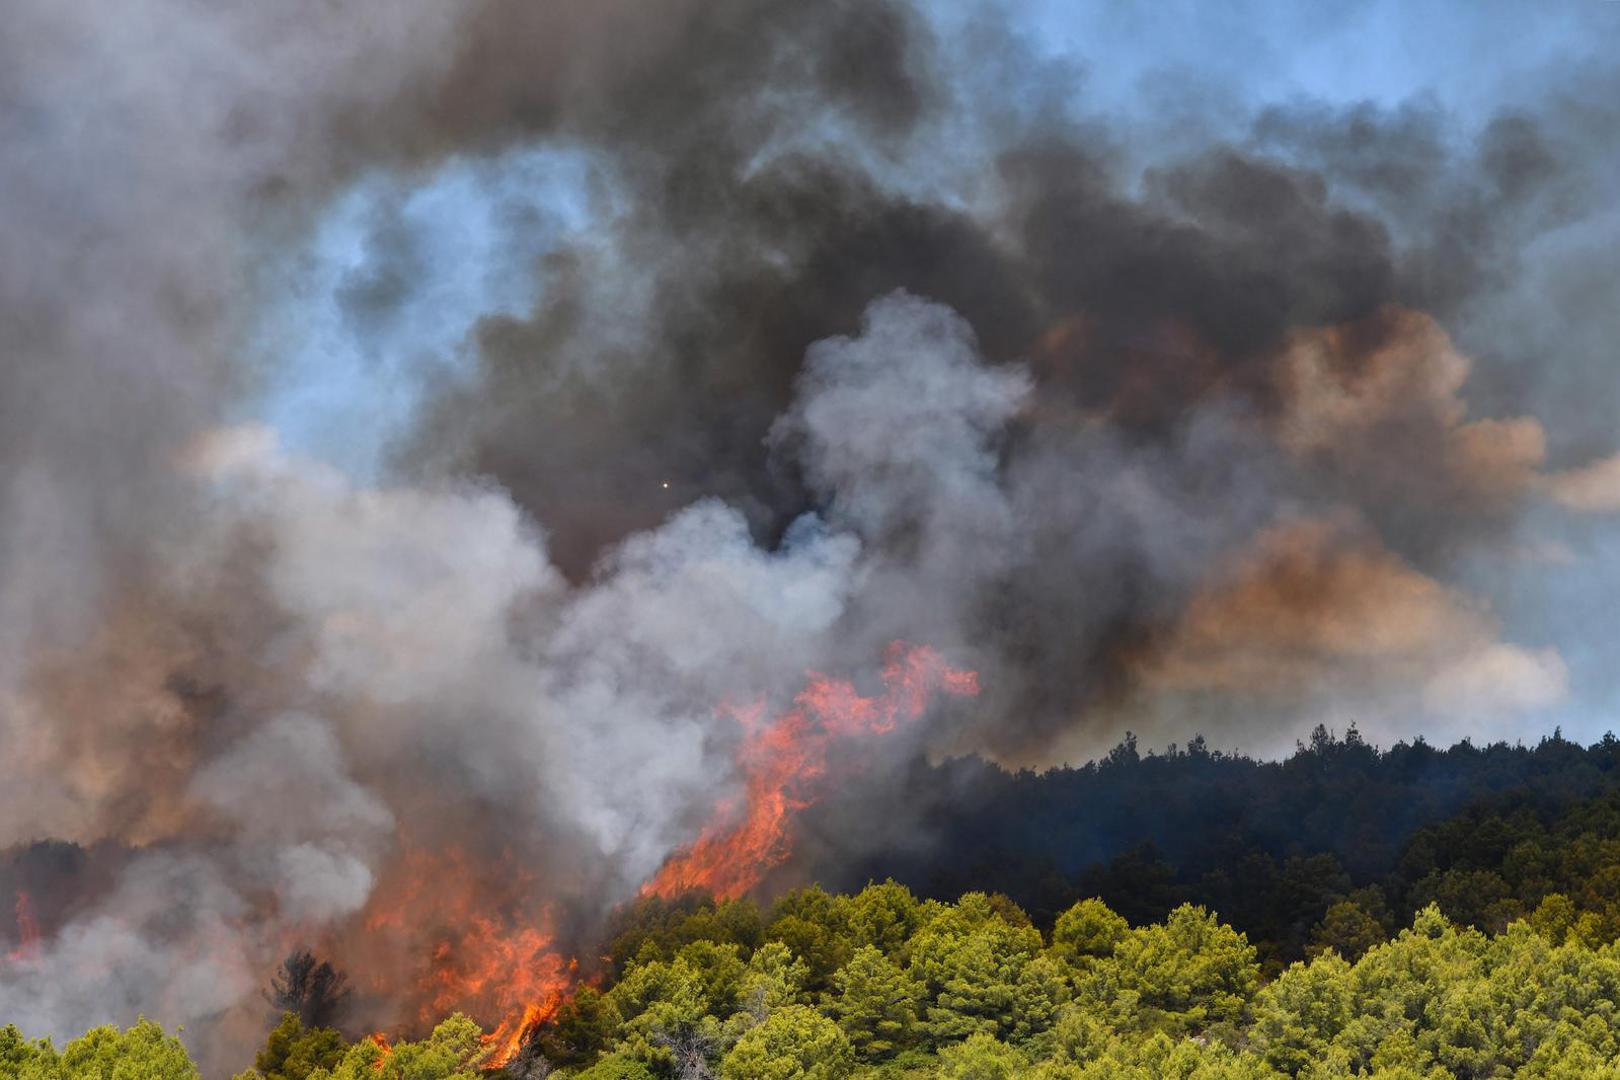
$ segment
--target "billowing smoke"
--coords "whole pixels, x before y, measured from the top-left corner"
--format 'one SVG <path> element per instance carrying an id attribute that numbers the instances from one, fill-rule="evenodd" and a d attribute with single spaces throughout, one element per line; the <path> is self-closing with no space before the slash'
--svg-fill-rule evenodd
<path id="1" fill-rule="evenodd" d="M 939 705 L 874 761 L 963 752 L 1037 766 L 1103 750 L 1124 731 L 1274 752 L 1323 719 L 1385 741 L 1414 734 L 1513 736 L 1608 703 L 1598 612 L 1573 601 L 1615 574 L 1620 451 L 1613 434 L 1620 122 L 1612 66 L 1538 72 L 1498 116 L 1456 116 L 1440 104 L 1240 107 L 1165 78 L 1140 129 L 994 11 L 941 13 L 899 1 L 393 4 L 389 7 L 131 2 L 109 11 L 22 0 L 0 42 L 0 231 L 0 846 L 0 896 L 19 897 L 13 948 L 0 961 L 0 1018 L 57 1037 L 140 1012 L 177 1024 L 212 1064 L 239 1064 L 265 1020 L 260 988 L 288 949 L 309 944 L 350 970 L 358 1023 L 412 1026 L 434 1009 L 508 1007 L 494 983 L 578 942 L 739 794 L 737 702 L 786 705 L 812 670 L 870 687 L 891 640 L 921 642 L 979 674 L 980 696 Z"/>

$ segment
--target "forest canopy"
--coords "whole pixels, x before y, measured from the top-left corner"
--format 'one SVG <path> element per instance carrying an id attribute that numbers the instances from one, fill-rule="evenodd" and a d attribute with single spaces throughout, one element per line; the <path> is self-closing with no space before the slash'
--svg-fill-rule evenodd
<path id="1" fill-rule="evenodd" d="M 1532 748 L 1404 745 L 1385 751 L 1322 731 L 1285 762 L 1264 763 L 1194 747 L 1141 755 L 1129 740 L 1097 765 L 1042 774 L 985 774 L 937 828 L 959 838 L 957 861 L 899 863 L 925 883 L 973 874 L 982 885 L 948 898 L 890 877 L 854 890 L 791 889 L 766 907 L 753 900 L 647 896 L 617 911 L 597 970 L 536 1033 L 505 1075 L 603 1080 L 915 1078 L 1324 1078 L 1620 1077 L 1620 800 L 1613 739 L 1585 749 L 1555 737 Z M 343 1030 L 344 973 L 299 950 L 271 982 L 265 998 L 282 1012 L 243 1080 L 463 1080 L 494 1073 L 487 1036 L 468 1016 L 452 1015 L 418 1038 L 395 1041 Z M 100 1027 L 58 1049 L 9 1027 L 0 1032 L 0 1076 L 29 1080 L 197 1076 L 179 1040 L 144 1019 L 125 1030 Z"/>
<path id="2" fill-rule="evenodd" d="M 584 988 L 509 1073 L 593 1080 L 717 1076 L 725 1080 L 841 1080 L 847 1078 L 1102 1080 L 1265 1080 L 1288 1077 L 1367 1076 L 1395 1080 L 1441 1077 L 1620 1078 L 1620 946 L 1594 943 L 1554 919 L 1518 920 L 1497 936 L 1451 922 L 1432 904 L 1390 940 L 1374 945 L 1352 963 L 1330 948 L 1265 982 L 1248 939 L 1199 906 L 1180 905 L 1164 921 L 1133 928 L 1097 900 L 1079 902 L 1044 936 L 1007 900 L 973 892 L 950 904 L 919 900 L 887 882 L 847 897 L 809 890 L 788 897 L 738 941 L 693 937 L 685 919 L 642 939 L 636 955 L 604 988 Z M 346 1045 L 332 1029 L 308 1028 L 288 1012 L 243 1080 L 474 1080 L 488 1051 L 473 1021 L 453 1015 L 421 1041 L 389 1045 L 370 1037 Z M 144 1020 L 127 1031 L 99 1028 L 57 1050 L 0 1029 L 0 1071 L 21 1080 L 197 1077 L 179 1042 Z M 782 940 L 786 936 L 817 949 L 819 966 Z M 713 906 L 692 912 L 711 931 Z"/>

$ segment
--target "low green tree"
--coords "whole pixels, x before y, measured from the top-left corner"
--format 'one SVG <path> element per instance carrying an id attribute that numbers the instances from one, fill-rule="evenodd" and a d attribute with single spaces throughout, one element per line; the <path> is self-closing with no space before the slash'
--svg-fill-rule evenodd
<path id="1" fill-rule="evenodd" d="M 58 1063 L 58 1057 L 49 1040 L 29 1040 L 13 1024 L 0 1028 L 0 1077 L 10 1078 L 28 1075 L 41 1076 L 53 1075 Z"/>
<path id="2" fill-rule="evenodd" d="M 1114 950 L 1131 930 L 1126 920 L 1112 911 L 1099 899 L 1092 898 L 1078 902 L 1058 916 L 1052 934 L 1051 952 L 1056 959 L 1075 967 L 1088 967 L 1095 961 L 1112 956 Z"/>
<path id="3" fill-rule="evenodd" d="M 1134 929 L 1118 944 L 1110 961 L 1100 965 L 1089 992 L 1111 998 L 1122 1008 L 1121 1021 L 1128 1026 L 1140 1025 L 1175 1036 L 1203 1032 L 1217 1025 L 1233 1025 L 1241 1020 L 1258 986 L 1259 974 L 1255 952 L 1242 934 L 1226 926 L 1201 907 L 1182 905 L 1171 912 L 1164 922 Z"/>
<path id="4" fill-rule="evenodd" d="M 782 942 L 806 962 L 808 970 L 807 989 L 820 993 L 829 987 L 832 974 L 847 960 L 853 949 L 849 920 L 850 904 L 846 898 L 834 897 L 817 885 L 787 894 L 773 906 L 770 920 L 764 931 L 765 940 Z"/>
<path id="5" fill-rule="evenodd" d="M 750 956 L 740 982 L 738 1006 L 758 1019 L 762 1019 L 773 1009 L 790 1004 L 802 1003 L 805 987 L 809 977 L 808 965 L 782 942 L 767 942 Z"/>
<path id="6" fill-rule="evenodd" d="M 19 1074 L 22 1080 L 181 1080 L 197 1080 L 199 1073 L 179 1039 L 165 1034 L 158 1024 L 142 1018 L 125 1030 L 110 1025 L 95 1028 L 68 1043 L 58 1056 L 45 1044 L 35 1044 L 35 1055 Z"/>
<path id="7" fill-rule="evenodd" d="M 734 943 L 720 943 L 700 939 L 683 946 L 676 955 L 676 962 L 685 966 L 698 981 L 706 1006 L 706 1011 L 716 1016 L 727 1016 L 739 1009 L 743 982 L 747 969 L 741 957 L 741 947 Z"/>
<path id="8" fill-rule="evenodd" d="M 870 884 L 850 899 L 846 910 L 851 942 L 856 947 L 870 945 L 892 958 L 902 958 L 905 945 L 924 921 L 924 908 L 910 890 L 890 879 L 880 884 Z"/>
<path id="9" fill-rule="evenodd" d="M 706 983 L 702 975 L 681 959 L 671 962 L 633 963 L 619 982 L 605 995 L 620 1019 L 617 1050 L 653 1067 L 655 1071 L 675 1069 L 677 1061 L 693 1061 L 709 1058 L 721 1048 L 722 1021 L 710 1012 Z"/>
<path id="10" fill-rule="evenodd" d="M 283 1014 L 281 1022 L 270 1032 L 265 1045 L 256 1056 L 253 1070 L 237 1080 L 249 1077 L 259 1080 L 304 1080 L 317 1069 L 331 1070 L 337 1066 L 346 1052 L 347 1046 L 340 1034 L 331 1028 L 306 1028 L 296 1013 L 290 1011 Z"/>
<path id="11" fill-rule="evenodd" d="M 474 1021 L 459 1012 L 439 1023 L 426 1039 L 400 1042 L 387 1049 L 367 1038 L 353 1044 L 340 1062 L 332 1070 L 317 1069 L 309 1074 L 309 1080 L 479 1080 L 481 1066 L 489 1054 L 489 1048 L 484 1044 L 482 1031 Z"/>
<path id="12" fill-rule="evenodd" d="M 589 1067 L 578 1072 L 570 1074 L 573 1080 L 657 1080 L 656 1076 L 646 1064 L 632 1057 L 621 1054 L 610 1054 L 602 1057 Z"/>
<path id="13" fill-rule="evenodd" d="M 854 1065 L 854 1054 L 849 1042 L 837 1025 L 810 1007 L 790 1005 L 779 1009 L 743 1035 L 721 1061 L 720 1073 L 724 1080 L 843 1080 L 851 1075 Z"/>
<path id="14" fill-rule="evenodd" d="M 989 1033 L 979 1032 L 960 1043 L 942 1049 L 939 1054 L 939 1067 L 936 1076 L 942 1080 L 1022 1080 L 1030 1064 L 1027 1057 L 1017 1049 L 1002 1042 Z"/>
<path id="15" fill-rule="evenodd" d="M 1354 1016 L 1355 1005 L 1351 963 L 1331 950 L 1306 963 L 1293 965 L 1259 993 L 1254 1003 L 1254 1024 L 1250 1037 L 1271 1065 L 1294 1076 L 1315 1062 L 1325 1060 L 1329 1050 Z"/>
<path id="16" fill-rule="evenodd" d="M 1306 951 L 1312 956 L 1330 950 L 1353 962 L 1371 948 L 1383 942 L 1387 937 L 1382 924 L 1353 900 L 1344 900 L 1335 903 L 1328 908 L 1321 921 L 1313 928 Z"/>
<path id="17" fill-rule="evenodd" d="M 834 976 L 834 994 L 830 997 L 828 1007 L 860 1058 L 865 1061 L 881 1061 L 914 1044 L 917 1038 L 918 1016 L 924 989 L 912 975 L 898 966 L 875 945 L 868 944 L 857 949 L 850 959 Z"/>
<path id="18" fill-rule="evenodd" d="M 591 1060 L 609 1045 L 622 1022 L 622 1018 L 611 1000 L 595 987 L 587 985 L 579 988 L 570 1000 L 560 1007 L 551 1023 L 542 1028 L 537 1037 L 541 1053 L 548 1061 L 558 1065 L 577 1065 Z"/>
<path id="19" fill-rule="evenodd" d="M 1596 912 L 1580 910 L 1568 897 L 1560 893 L 1551 893 L 1542 898 L 1527 920 L 1532 928 L 1555 945 L 1573 941 L 1595 946 L 1604 943 L 1606 936 L 1603 925 L 1605 919 Z"/>
<path id="20" fill-rule="evenodd" d="M 1012 1039 L 1025 1039 L 1049 1027 L 1065 994 L 1061 975 L 1050 961 L 1040 956 L 1043 946 L 1041 935 L 1031 927 L 1011 925 L 1003 919 L 988 895 L 969 893 L 955 907 L 944 910 L 914 937 L 909 947 L 911 962 L 908 970 L 924 988 L 923 1031 L 932 1045 L 941 1046 L 981 1032 Z"/>

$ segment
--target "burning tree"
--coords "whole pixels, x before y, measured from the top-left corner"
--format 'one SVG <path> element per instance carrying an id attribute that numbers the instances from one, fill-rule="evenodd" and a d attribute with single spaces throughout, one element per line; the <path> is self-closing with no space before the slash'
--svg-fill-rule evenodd
<path id="1" fill-rule="evenodd" d="M 851 682 L 814 673 L 789 710 L 773 718 L 761 703 L 728 709 L 745 733 L 736 761 L 745 779 L 742 800 L 721 802 L 714 821 L 692 845 L 676 853 L 642 888 L 642 894 L 670 897 L 697 890 L 723 899 L 745 895 L 791 855 L 793 815 L 813 804 L 827 783 L 830 751 L 838 742 L 891 733 L 899 724 L 919 720 L 936 692 L 965 696 L 977 695 L 980 686 L 975 672 L 950 667 L 934 649 L 897 642 L 891 644 L 882 674 L 883 691 L 876 697 L 861 696 Z"/>
<path id="2" fill-rule="evenodd" d="M 285 958 L 278 973 L 272 977 L 270 988 L 265 996 L 278 1014 L 293 1013 L 305 1028 L 335 1028 L 349 997 L 346 975 L 327 962 L 318 960 L 310 951 L 299 949 Z"/>

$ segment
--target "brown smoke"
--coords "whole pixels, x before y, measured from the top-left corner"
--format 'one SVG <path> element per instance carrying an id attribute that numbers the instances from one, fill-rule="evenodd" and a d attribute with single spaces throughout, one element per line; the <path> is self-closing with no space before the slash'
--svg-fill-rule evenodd
<path id="1" fill-rule="evenodd" d="M 738 791 L 737 733 L 722 704 L 789 699 L 809 669 L 870 681 L 890 640 L 912 639 L 981 674 L 982 695 L 923 718 L 887 754 L 963 751 L 1037 765 L 1105 748 L 1127 724 L 1150 738 L 1280 747 L 1319 718 L 1357 717 L 1370 737 L 1510 727 L 1570 693 L 1566 658 L 1477 595 L 1464 571 L 1550 555 L 1519 536 L 1527 521 L 1613 514 L 1620 502 L 1610 408 L 1615 311 L 1586 272 L 1537 278 L 1524 255 L 1603 215 L 1619 128 L 1608 95 L 1605 71 L 1528 87 L 1522 109 L 1462 132 L 1438 109 L 1268 109 L 1240 136 L 1167 151 L 1129 144 L 1129 120 L 1090 115 L 1082 79 L 984 18 L 954 36 L 901 0 L 408 4 L 389 7 L 142 1 L 101 9 L 23 0 L 0 41 L 0 341 L 0 845 L 0 887 L 30 888 L 45 936 L 27 963 L 0 969 L 0 1019 L 59 1036 L 143 1010 L 187 1031 L 211 1062 L 240 1061 L 261 1020 L 255 989 L 288 946 L 311 941 L 350 962 L 366 1022 L 417 1024 L 435 962 L 488 973 L 470 942 L 581 941 Z M 535 274 L 537 292 L 522 312 L 484 317 L 462 345 L 467 370 L 434 382 L 378 477 L 346 476 L 248 419 L 281 358 L 254 347 L 249 327 L 333 199 L 375 174 L 409 187 L 453 161 L 561 145 L 589 159 L 589 227 L 556 248 L 516 246 L 502 272 Z M 331 298 L 338 317 L 365 328 L 407 301 L 420 261 L 381 212 L 366 264 Z M 444 890 L 455 919 L 409 891 L 438 874 L 481 887 Z M 1542 377 L 1567 339 L 1566 377 Z M 1559 266 L 1614 268 L 1591 251 Z"/>

